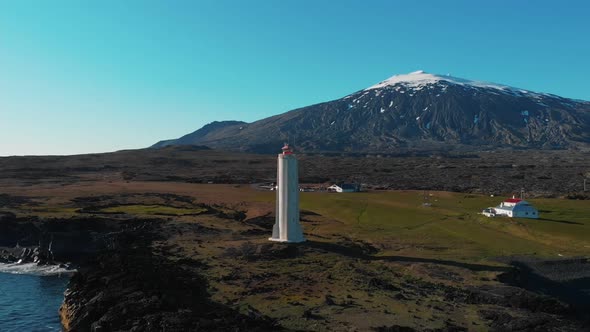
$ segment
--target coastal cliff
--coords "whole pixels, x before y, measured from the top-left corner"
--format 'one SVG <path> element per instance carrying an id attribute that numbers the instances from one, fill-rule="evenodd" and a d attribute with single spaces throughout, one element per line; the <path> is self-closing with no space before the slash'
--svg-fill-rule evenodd
<path id="1" fill-rule="evenodd" d="M 186 271 L 185 266 L 200 268 L 203 264 L 189 259 L 178 261 L 171 260 L 166 248 L 154 249 L 154 241 L 165 240 L 165 230 L 176 232 L 169 220 L 156 218 L 138 219 L 127 216 L 58 219 L 21 218 L 9 213 L 3 213 L 0 217 L 1 236 L 0 263 L 36 263 L 40 265 L 52 264 L 77 268 L 69 282 L 59 314 L 64 331 L 106 331 L 119 330 L 142 331 L 180 331 L 193 330 L 224 331 L 230 329 L 236 331 L 280 330 L 271 320 L 260 315 L 244 315 L 230 308 L 210 300 L 207 288 L 207 281 L 199 273 Z M 219 217 L 234 219 L 235 215 L 218 213 Z"/>
<path id="2" fill-rule="evenodd" d="M 0 212 L 0 263 L 36 263 L 40 265 L 47 265 L 71 263 L 75 265 L 81 264 L 89 257 L 109 247 L 111 239 L 108 233 L 118 230 L 117 222 L 106 219 L 93 217 L 75 218 L 58 218 L 18 217 L 14 214 L 9 212 Z"/>
<path id="3" fill-rule="evenodd" d="M 62 323 L 66 331 L 110 331 L 117 330 L 140 331 L 184 331 L 191 330 L 224 331 L 231 330 L 236 331 L 279 330 L 270 320 L 261 316 L 250 317 L 210 300 L 207 290 L 207 281 L 197 273 L 192 273 L 184 269 L 184 265 L 200 266 L 199 262 L 187 259 L 180 262 L 169 259 L 165 248 L 154 249 L 153 242 L 163 238 L 165 220 L 149 220 L 129 222 L 132 226 L 114 235 L 113 242 L 117 244 L 115 250 L 105 250 L 86 263 L 71 279 L 60 312 Z"/>

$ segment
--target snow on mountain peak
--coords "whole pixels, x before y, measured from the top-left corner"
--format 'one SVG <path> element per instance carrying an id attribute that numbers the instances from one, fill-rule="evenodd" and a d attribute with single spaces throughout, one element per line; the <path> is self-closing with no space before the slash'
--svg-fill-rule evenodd
<path id="1" fill-rule="evenodd" d="M 433 84 L 440 82 L 446 82 L 457 85 L 484 88 L 491 88 L 509 92 L 527 93 L 528 91 L 494 83 L 479 81 L 474 81 L 455 77 L 448 75 L 440 75 L 427 73 L 422 70 L 418 70 L 407 74 L 396 75 L 366 89 L 364 90 L 372 90 L 400 84 L 409 87 L 418 87 L 426 85 Z"/>

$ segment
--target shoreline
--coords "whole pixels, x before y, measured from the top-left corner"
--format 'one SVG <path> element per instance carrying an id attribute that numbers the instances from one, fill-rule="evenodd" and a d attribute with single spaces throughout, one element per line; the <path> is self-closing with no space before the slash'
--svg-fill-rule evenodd
<path id="1" fill-rule="evenodd" d="M 36 263 L 20 263 L 0 263 L 0 273 L 5 273 L 9 274 L 22 275 L 47 276 L 56 276 L 69 275 L 70 277 L 77 272 L 77 269 L 64 267 L 62 264 L 56 265 L 39 265 Z"/>
<path id="2" fill-rule="evenodd" d="M 92 208 L 117 205 L 137 209 L 140 203 L 174 208 L 188 215 L 111 214 L 99 216 L 92 214 L 45 218 L 0 213 L 3 229 L 0 256 L 14 262 L 24 258 L 29 262 L 71 262 L 79 268 L 70 278 L 58 316 L 66 331 L 91 330 L 226 330 L 231 328 L 241 331 L 342 329 L 352 327 L 362 330 L 403 328 L 409 331 L 459 331 L 482 327 L 499 330 L 510 330 L 522 325 L 549 331 L 581 331 L 589 327 L 590 321 L 578 310 L 580 305 L 560 296 L 542 291 L 558 289 L 562 283 L 579 280 L 582 288 L 584 275 L 563 276 L 558 270 L 569 262 L 543 259 L 536 263 L 529 257 L 504 257 L 503 267 L 486 260 L 462 261 L 436 255 L 422 256 L 389 248 L 364 236 L 353 237 L 339 231 L 344 223 L 314 212 L 304 211 L 302 221 L 308 241 L 300 244 L 271 243 L 267 241 L 274 219 L 263 205 L 208 203 L 170 194 L 131 195 L 76 198 L 75 202 Z M 545 278 L 549 283 L 529 283 Z M 546 265 L 552 266 L 548 274 L 542 269 Z M 465 312 L 475 313 L 465 320 Z M 309 231 L 321 226 L 322 232 Z M 526 266 L 516 265 L 520 259 Z M 585 268 L 587 260 L 580 262 Z"/>
<path id="3" fill-rule="evenodd" d="M 200 271 L 206 267 L 206 263 L 199 260 L 169 260 L 175 256 L 173 247 L 153 251 L 149 248 L 170 234 L 178 231 L 177 226 L 167 221 L 140 226 L 142 231 L 124 235 L 127 246 L 114 252 L 99 254 L 95 263 L 81 270 L 72 279 L 59 313 L 66 331 L 90 326 L 99 329 L 130 329 L 135 328 L 155 331 L 162 328 L 187 330 L 200 328 L 212 331 L 221 331 L 231 327 L 238 331 L 282 330 L 282 326 L 273 319 L 251 307 L 242 312 L 213 301 L 209 292 L 210 283 Z M 539 324 L 551 330 L 557 327 L 546 320 L 539 321 L 539 313 L 552 317 L 576 331 L 590 325 L 590 317 L 580 308 L 569 302 L 563 302 L 542 292 L 538 292 L 541 288 L 524 287 L 523 281 L 538 277 L 531 270 L 527 270 L 513 261 L 504 273 L 499 274 L 499 284 L 493 286 L 458 288 L 440 288 L 448 301 L 455 301 L 467 295 L 467 302 L 479 305 L 491 305 L 516 309 L 522 313 L 531 312 L 522 317 L 506 319 L 506 315 L 497 310 L 482 311 L 483 316 L 496 322 L 489 326 L 501 330 L 507 330 L 517 324 Z M 263 245 L 259 255 L 265 257 L 275 251 L 285 252 L 283 258 L 296 257 L 305 253 L 313 242 L 301 245 L 271 244 Z M 407 287 L 429 288 L 442 286 L 418 283 Z M 553 267 L 560 267 L 560 261 L 539 259 L 539 263 L 550 261 Z M 130 279 L 144 286 L 137 288 Z M 125 318 L 120 317 L 121 312 L 125 313 Z M 521 257 L 522 262 L 529 257 Z M 109 308 L 101 311 L 100 307 Z"/>

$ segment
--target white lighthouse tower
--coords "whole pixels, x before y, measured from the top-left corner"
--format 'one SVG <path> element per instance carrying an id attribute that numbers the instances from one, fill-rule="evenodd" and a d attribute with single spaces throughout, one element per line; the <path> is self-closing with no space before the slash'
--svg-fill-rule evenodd
<path id="1" fill-rule="evenodd" d="M 299 218 L 299 196 L 298 173 L 298 167 L 297 160 L 288 145 L 286 144 L 282 149 L 282 153 L 278 155 L 277 177 L 276 200 L 276 217 L 272 237 L 268 240 L 283 242 L 305 242 Z"/>

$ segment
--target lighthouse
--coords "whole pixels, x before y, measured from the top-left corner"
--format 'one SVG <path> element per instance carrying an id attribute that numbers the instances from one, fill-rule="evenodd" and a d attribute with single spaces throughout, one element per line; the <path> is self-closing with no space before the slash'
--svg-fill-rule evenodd
<path id="1" fill-rule="evenodd" d="M 297 160 L 289 146 L 286 143 L 282 149 L 282 153 L 278 155 L 277 176 L 276 201 L 276 216 L 272 236 L 269 240 L 281 242 L 305 242 L 299 218 L 299 196 L 298 173 L 298 165 Z"/>

